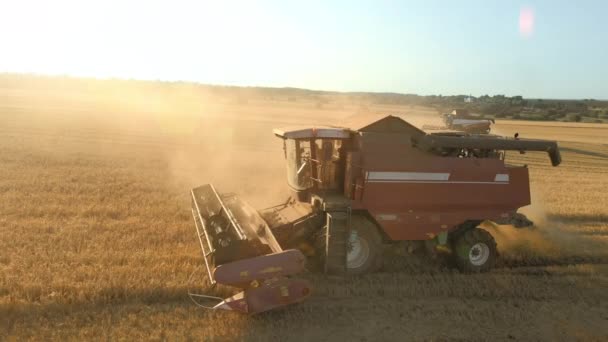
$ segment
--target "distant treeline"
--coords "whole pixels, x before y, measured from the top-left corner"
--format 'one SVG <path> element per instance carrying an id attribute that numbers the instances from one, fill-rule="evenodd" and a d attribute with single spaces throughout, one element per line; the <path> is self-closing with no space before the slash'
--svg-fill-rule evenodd
<path id="1" fill-rule="evenodd" d="M 481 117 L 527 120 L 589 122 L 608 122 L 608 100 L 583 99 L 575 100 L 522 98 L 522 96 L 488 95 L 478 96 L 460 95 L 450 96 L 434 95 L 424 96 L 413 94 L 366 92 L 343 92 L 325 91 L 296 88 L 251 87 L 212 85 L 178 81 L 149 81 L 116 79 L 102 80 L 98 79 L 6 73 L 0 75 L 0 92 L 4 89 L 28 89 L 44 91 L 48 89 L 56 90 L 60 89 L 78 92 L 95 92 L 101 89 L 118 88 L 136 88 L 140 91 L 174 91 L 187 90 L 189 94 L 200 93 L 201 97 L 216 97 L 240 103 L 245 103 L 255 100 L 301 102 L 311 102 L 318 108 L 334 105 L 353 105 L 363 110 L 372 105 L 390 105 L 423 106 L 436 108 L 438 112 L 448 112 L 455 108 L 462 108 Z"/>
<path id="2" fill-rule="evenodd" d="M 478 97 L 471 97 L 470 96 L 425 96 L 426 104 L 446 109 L 454 107 L 465 108 L 471 112 L 477 113 L 481 116 L 496 118 L 506 118 L 526 120 L 556 121 L 593 122 L 599 123 L 608 121 L 608 101 L 591 99 L 572 100 L 556 99 L 527 99 L 520 96 L 486 95 Z"/>

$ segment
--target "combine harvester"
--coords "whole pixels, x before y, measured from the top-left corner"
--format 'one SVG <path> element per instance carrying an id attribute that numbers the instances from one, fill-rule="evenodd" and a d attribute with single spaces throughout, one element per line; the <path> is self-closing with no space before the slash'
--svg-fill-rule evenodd
<path id="1" fill-rule="evenodd" d="M 479 134 L 485 134 L 490 133 L 491 125 L 495 121 L 492 119 L 482 119 L 470 115 L 468 111 L 464 109 L 455 109 L 450 113 L 442 114 L 442 118 L 445 124 L 447 129 L 466 132 L 466 133 Z"/>
<path id="2" fill-rule="evenodd" d="M 458 268 L 465 272 L 483 272 L 492 268 L 497 256 L 496 243 L 488 231 L 477 228 L 484 220 L 521 227 L 533 224 L 518 209 L 531 203 L 528 167 L 505 164 L 505 151 L 547 151 L 553 166 L 559 165 L 562 159 L 556 142 L 450 132 L 428 134 L 396 116 L 387 116 L 377 120 L 340 127 L 326 127 L 274 130 L 275 135 L 283 140 L 287 169 L 287 184 L 294 194 L 288 202 L 258 212 L 231 194 L 220 194 L 210 183 L 191 190 L 192 210 L 208 276 L 212 284 L 222 284 L 244 289 L 239 293 L 227 299 L 195 294 L 199 298 L 217 300 L 210 308 L 258 313 L 301 301 L 311 294 L 311 285 L 306 281 L 290 277 L 304 270 L 308 258 L 317 257 L 325 273 L 360 275 L 381 268 L 384 246 L 401 242 L 413 246 L 422 245 L 428 250 L 449 249 Z"/>

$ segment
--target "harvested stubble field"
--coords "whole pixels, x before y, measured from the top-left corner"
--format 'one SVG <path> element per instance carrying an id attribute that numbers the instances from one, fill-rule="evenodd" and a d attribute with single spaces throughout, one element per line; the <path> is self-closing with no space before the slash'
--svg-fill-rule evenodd
<path id="1" fill-rule="evenodd" d="M 523 339 L 608 339 L 608 126 L 598 125 L 512 122 L 499 122 L 495 128 L 501 133 L 560 140 L 564 163 L 552 169 L 545 154 L 509 154 L 509 161 L 530 165 L 534 205 L 526 211 L 539 223 L 536 230 L 517 230 L 507 227 L 492 228 L 501 250 L 500 266 L 489 274 L 463 275 L 439 262 L 429 262 L 422 256 L 401 256 L 388 263 L 385 271 L 359 278 L 337 279 L 309 274 L 315 285 L 314 297 L 304 303 L 284 310 L 251 317 L 224 312 L 209 312 L 192 305 L 187 296 L 188 287 L 205 288 L 202 280 L 188 285 L 189 275 L 202 264 L 189 209 L 188 189 L 210 181 L 224 192 L 237 192 L 256 207 L 268 206 L 286 199 L 282 145 L 270 132 L 273 126 L 335 122 L 357 111 L 356 107 L 343 104 L 316 109 L 314 102 L 251 99 L 246 103 L 201 94 L 188 87 L 164 86 L 135 89 L 98 85 L 71 89 L 17 86 L 1 90 L 0 108 L 0 339 L 90 339 L 297 340 Z M 370 111 L 397 113 L 423 120 L 436 114 L 420 108 L 370 106 Z"/>

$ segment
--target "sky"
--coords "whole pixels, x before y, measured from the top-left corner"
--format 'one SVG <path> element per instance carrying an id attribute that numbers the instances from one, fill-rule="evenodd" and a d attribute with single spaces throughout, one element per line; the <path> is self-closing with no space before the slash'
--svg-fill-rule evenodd
<path id="1" fill-rule="evenodd" d="M 608 1 L 438 1 L 316 1 L 259 0 L 241 1 L 175 0 L 171 1 L 53 0 L 0 0 L 0 72 L 10 72 L 112 78 L 155 80 L 182 80 L 213 84 L 282 87 L 287 86 L 322 90 L 415 93 L 424 95 L 489 94 L 522 95 L 526 97 L 608 99 Z"/>

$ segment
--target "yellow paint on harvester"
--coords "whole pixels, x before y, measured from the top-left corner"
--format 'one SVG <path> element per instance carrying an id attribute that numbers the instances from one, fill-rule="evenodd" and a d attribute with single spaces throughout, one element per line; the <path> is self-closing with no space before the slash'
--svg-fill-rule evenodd
<path id="1" fill-rule="evenodd" d="M 248 277 L 249 275 L 249 271 L 241 271 L 240 274 L 241 277 Z"/>
<path id="2" fill-rule="evenodd" d="M 270 273 L 274 273 L 282 271 L 284 269 L 281 267 L 276 267 L 270 266 L 260 271 L 259 273 L 263 274 Z"/>

